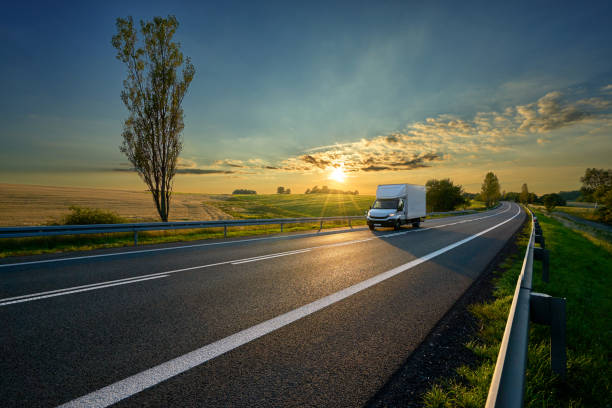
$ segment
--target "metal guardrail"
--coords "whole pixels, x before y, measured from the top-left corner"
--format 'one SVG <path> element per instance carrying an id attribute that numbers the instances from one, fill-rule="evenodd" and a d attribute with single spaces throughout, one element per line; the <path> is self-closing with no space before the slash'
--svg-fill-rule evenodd
<path id="1" fill-rule="evenodd" d="M 138 223 L 114 224 L 69 225 L 53 226 L 32 226 L 4 227 L 0 228 L 0 238 L 17 238 L 62 235 L 100 234 L 122 232 L 134 232 L 134 245 L 138 244 L 138 233 L 142 231 L 186 229 L 224 228 L 224 237 L 227 237 L 227 227 L 279 224 L 282 233 L 285 224 L 308 223 L 320 223 L 321 230 L 324 222 L 333 221 L 347 221 L 350 229 L 352 220 L 363 220 L 365 216 L 338 216 L 336 217 L 317 217 L 270 219 L 251 219 L 229 220 L 199 221 Z M 465 210 L 463 211 L 437 212 L 427 213 L 427 215 L 452 214 L 475 212 L 474 210 Z"/>
<path id="2" fill-rule="evenodd" d="M 555 298 L 545 294 L 532 292 L 532 285 L 533 263 L 534 259 L 543 261 L 542 275 L 544 281 L 548 283 L 548 252 L 545 248 L 545 240 L 537 219 L 528 208 L 532 221 L 532 226 L 529 241 L 525 255 L 521 272 L 518 279 L 513 299 L 501 344 L 486 404 L 486 408 L 501 407 L 522 407 L 524 399 L 525 375 L 527 360 L 529 329 L 530 320 L 535 323 L 551 325 L 551 360 L 552 370 L 561 377 L 565 377 L 566 364 L 565 343 L 565 298 Z M 536 242 L 540 244 L 539 248 L 535 247 Z"/>
<path id="3" fill-rule="evenodd" d="M 320 230 L 324 222 L 333 221 L 348 221 L 348 226 L 352 229 L 351 220 L 363 220 L 365 216 L 339 216 L 334 217 L 287 218 L 281 219 L 251 219 L 229 220 L 170 222 L 136 223 L 116 224 L 69 225 L 55 226 L 0 227 L 0 238 L 14 238 L 44 236 L 112 233 L 121 232 L 133 232 L 135 246 L 138 241 L 138 232 L 142 231 L 163 230 L 188 229 L 224 228 L 224 237 L 227 237 L 227 228 L 233 226 L 245 226 L 279 224 L 282 232 L 284 225 L 300 223 L 320 223 Z"/>

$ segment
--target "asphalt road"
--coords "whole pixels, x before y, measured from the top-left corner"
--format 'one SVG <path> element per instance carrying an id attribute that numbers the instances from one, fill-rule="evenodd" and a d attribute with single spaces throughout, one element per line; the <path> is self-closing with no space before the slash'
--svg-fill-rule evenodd
<path id="1" fill-rule="evenodd" d="M 406 226 L 399 232 L 388 229 L 372 232 L 366 229 L 327 234 L 299 234 L 260 238 L 109 250 L 72 255 L 59 255 L 22 259 L 3 259 L 0 267 L 0 406 L 109 406 L 227 406 L 244 407 L 303 406 L 360 407 L 377 392 L 484 269 L 521 224 L 526 214 L 515 204 L 504 203 L 496 210 L 472 215 L 428 220 L 418 230 Z"/>

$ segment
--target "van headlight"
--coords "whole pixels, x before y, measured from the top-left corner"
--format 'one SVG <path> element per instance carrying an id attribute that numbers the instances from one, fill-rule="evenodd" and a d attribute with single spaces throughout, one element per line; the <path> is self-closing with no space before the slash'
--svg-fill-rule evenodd
<path id="1" fill-rule="evenodd" d="M 393 217 L 397 214 L 395 213 L 392 213 L 388 214 L 388 217 Z"/>

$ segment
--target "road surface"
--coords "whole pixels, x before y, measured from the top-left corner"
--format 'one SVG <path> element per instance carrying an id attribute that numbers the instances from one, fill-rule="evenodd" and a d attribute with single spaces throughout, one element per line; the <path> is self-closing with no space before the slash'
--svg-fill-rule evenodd
<path id="1" fill-rule="evenodd" d="M 296 406 L 361 407 L 382 387 L 439 320 L 474 281 L 523 222 L 525 214 L 515 203 L 503 203 L 498 209 L 477 214 L 429 220 L 416 229 L 405 227 L 399 232 L 387 228 L 372 232 L 363 228 L 341 233 L 313 233 L 97 251 L 75 255 L 56 255 L 3 260 L 0 264 L 0 373 L 0 400 L 3 407 L 104 406 L 224 406 L 247 407 Z"/>

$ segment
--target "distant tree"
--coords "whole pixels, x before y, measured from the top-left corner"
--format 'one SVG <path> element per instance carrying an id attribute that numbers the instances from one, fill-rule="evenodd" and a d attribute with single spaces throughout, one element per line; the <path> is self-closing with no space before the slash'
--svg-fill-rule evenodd
<path id="1" fill-rule="evenodd" d="M 310 194 L 311 192 L 310 188 L 307 188 L 306 192 L 305 190 L 305 194 Z"/>
<path id="2" fill-rule="evenodd" d="M 529 193 L 528 188 L 526 183 L 525 182 L 522 186 L 521 191 L 519 198 L 520 202 L 523 204 L 528 204 L 529 202 Z"/>
<path id="3" fill-rule="evenodd" d="M 597 213 L 599 216 L 600 221 L 612 224 L 612 169 L 605 170 L 603 169 L 587 168 L 585 172 L 585 176 L 581 178 L 583 185 L 581 189 L 582 195 L 586 201 L 596 202 L 599 206 Z"/>
<path id="4" fill-rule="evenodd" d="M 545 207 L 547 212 L 551 212 L 556 206 L 561 205 L 565 205 L 565 200 L 562 199 L 558 194 L 554 193 L 552 194 L 546 194 L 541 197 L 541 200 Z"/>
<path id="5" fill-rule="evenodd" d="M 237 189 L 232 192 L 233 195 L 246 194 L 257 194 L 255 190 L 243 189 Z"/>
<path id="6" fill-rule="evenodd" d="M 284 194 L 285 192 L 285 188 L 283 186 L 279 186 L 278 188 L 277 186 L 277 194 Z"/>
<path id="7" fill-rule="evenodd" d="M 608 191 L 612 190 L 612 169 L 604 170 L 605 169 L 587 168 L 584 175 L 580 180 L 583 184 L 581 191 L 582 195 L 586 201 L 595 202 L 601 202 Z"/>
<path id="8" fill-rule="evenodd" d="M 558 193 L 561 197 L 567 201 L 575 201 L 579 200 L 581 196 L 581 192 L 578 190 L 575 190 L 571 191 L 562 191 Z"/>
<path id="9" fill-rule="evenodd" d="M 492 172 L 488 172 L 486 175 L 481 188 L 481 194 L 482 200 L 486 202 L 487 207 L 490 207 L 497 203 L 501 197 L 499 180 L 496 175 Z"/>
<path id="10" fill-rule="evenodd" d="M 131 17 L 116 19 L 117 34 L 112 37 L 112 44 L 117 51 L 116 57 L 127 66 L 128 73 L 120 96 L 130 114 L 123 126 L 123 142 L 120 148 L 146 184 L 153 196 L 157 210 L 162 221 L 168 221 L 173 183 L 178 158 L 182 148 L 181 133 L 184 129 L 182 102 L 195 73 L 195 69 L 188 58 L 183 58 L 179 43 L 171 41 L 179 24 L 174 15 L 167 18 L 155 17 L 150 22 L 140 21 L 140 31 L 144 45 L 137 45 L 138 35 Z M 180 75 L 176 70 L 182 66 Z"/>
<path id="11" fill-rule="evenodd" d="M 544 194 L 539 200 L 546 208 L 547 204 L 549 206 L 553 206 L 550 208 L 553 208 L 557 206 L 565 206 L 567 201 L 562 198 L 559 194 L 553 193 L 551 194 Z"/>
<path id="12" fill-rule="evenodd" d="M 607 223 L 612 225 L 612 189 L 607 191 L 604 195 L 600 197 L 600 203 L 603 205 L 596 210 L 599 216 L 600 221 Z"/>
<path id="13" fill-rule="evenodd" d="M 321 192 L 317 185 L 315 185 L 311 190 L 311 194 L 321 193 L 319 192 Z"/>
<path id="14" fill-rule="evenodd" d="M 352 193 L 355 195 L 359 195 L 359 191 L 357 190 L 356 190 Z"/>
<path id="15" fill-rule="evenodd" d="M 516 192 L 506 192 L 502 197 L 503 200 L 508 201 L 520 202 L 520 193 Z"/>
<path id="16" fill-rule="evenodd" d="M 285 189 L 285 194 L 291 194 L 291 190 L 292 189 L 289 188 Z"/>
<path id="17" fill-rule="evenodd" d="M 464 204 L 466 200 L 463 196 L 463 191 L 460 185 L 455 186 L 450 179 L 445 179 L 439 180 L 433 179 L 426 182 L 426 201 L 429 208 L 433 211 L 452 211 L 458 206 Z"/>
<path id="18" fill-rule="evenodd" d="M 329 194 L 329 190 L 328 186 L 323 186 L 321 189 L 321 193 L 324 194 Z"/>

